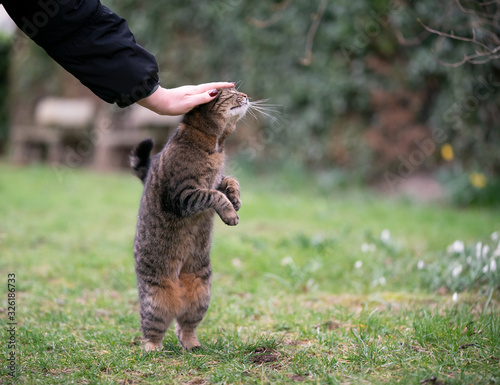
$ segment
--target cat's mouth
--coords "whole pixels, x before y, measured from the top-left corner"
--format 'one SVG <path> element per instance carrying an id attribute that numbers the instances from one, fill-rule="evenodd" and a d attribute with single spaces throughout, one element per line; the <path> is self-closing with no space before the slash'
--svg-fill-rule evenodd
<path id="1" fill-rule="evenodd" d="M 231 110 L 239 108 L 246 106 L 248 106 L 248 99 L 244 99 L 244 101 L 243 101 L 238 105 L 231 108 L 230 108 Z"/>
<path id="2" fill-rule="evenodd" d="M 248 107 L 248 103 L 243 103 L 237 106 L 232 107 L 230 110 L 231 111 L 234 113 L 241 115 L 243 115 L 246 111 Z"/>

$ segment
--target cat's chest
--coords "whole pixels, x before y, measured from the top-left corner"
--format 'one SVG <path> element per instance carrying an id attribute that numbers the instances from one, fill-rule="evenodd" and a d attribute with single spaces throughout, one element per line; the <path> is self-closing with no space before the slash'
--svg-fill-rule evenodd
<path id="1" fill-rule="evenodd" d="M 197 178 L 201 188 L 214 189 L 218 189 L 222 180 L 223 176 L 224 162 L 222 154 L 213 154 L 198 164 L 195 168 L 194 174 Z"/>
<path id="2" fill-rule="evenodd" d="M 222 170 L 221 170 L 217 172 L 213 178 L 209 178 L 207 181 L 208 185 L 207 187 L 210 189 L 212 189 L 217 190 L 222 182 L 223 176 Z"/>
<path id="3" fill-rule="evenodd" d="M 169 194 L 175 194 L 184 189 L 206 189 L 217 190 L 222 182 L 224 163 L 219 156 L 202 159 L 194 159 L 188 160 L 184 158 L 181 162 L 177 157 L 176 161 L 172 162 L 166 167 L 160 164 L 156 170 L 155 187 L 160 191 L 167 190 Z"/>

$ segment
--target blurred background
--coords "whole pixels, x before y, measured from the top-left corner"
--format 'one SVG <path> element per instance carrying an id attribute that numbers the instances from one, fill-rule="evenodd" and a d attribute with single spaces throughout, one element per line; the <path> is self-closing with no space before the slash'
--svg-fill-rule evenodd
<path id="1" fill-rule="evenodd" d="M 273 119 L 262 115 L 247 118 L 230 142 L 231 166 L 248 168 L 251 172 L 274 171 L 315 173 L 324 186 L 367 185 L 388 194 L 403 193 L 420 200 L 449 199 L 457 205 L 497 205 L 500 201 L 500 45 L 499 34 L 500 4 L 496 1 L 415 1 L 365 0 L 266 1 L 220 0 L 201 2 L 190 0 L 103 0 L 104 4 L 126 19 L 138 42 L 155 55 L 160 66 L 160 78 L 165 88 L 214 81 L 234 81 L 253 100 L 266 99 Z M 160 118 L 135 107 L 120 109 L 100 101 L 3 17 L 0 45 L 0 155 L 8 161 L 19 164 L 45 162 L 61 173 L 76 167 L 119 170 L 127 167 L 127 156 L 132 146 L 146 136 L 153 136 L 161 147 L 179 118 Z"/>

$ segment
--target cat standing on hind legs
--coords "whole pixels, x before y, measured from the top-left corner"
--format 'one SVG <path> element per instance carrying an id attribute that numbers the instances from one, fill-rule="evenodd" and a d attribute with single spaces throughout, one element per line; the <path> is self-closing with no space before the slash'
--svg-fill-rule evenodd
<path id="1" fill-rule="evenodd" d="M 236 179 L 223 175 L 225 157 L 224 144 L 225 138 L 235 130 L 237 120 L 245 114 L 249 106 L 248 97 L 232 88 L 222 89 L 213 101 L 196 107 L 187 113 L 161 152 L 150 158 L 153 143 L 151 139 L 144 140 L 131 153 L 131 165 L 135 173 L 144 182 L 144 189 L 140 205 L 134 247 L 135 268 L 137 277 L 140 307 L 141 327 L 147 351 L 162 349 L 162 340 L 166 331 L 172 322 L 176 322 L 175 332 L 182 346 L 188 350 L 200 347 L 195 331 L 209 307 L 212 270 L 210 260 L 210 250 L 214 216 L 216 212 L 225 224 L 233 226 L 239 224 L 237 212 L 241 206 L 239 185 Z"/>

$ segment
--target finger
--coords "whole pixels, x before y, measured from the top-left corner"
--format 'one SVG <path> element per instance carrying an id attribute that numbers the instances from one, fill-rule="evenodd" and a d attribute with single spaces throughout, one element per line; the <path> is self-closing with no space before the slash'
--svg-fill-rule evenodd
<path id="1" fill-rule="evenodd" d="M 210 83 L 206 83 L 195 86 L 195 92 L 201 94 L 201 93 L 215 89 L 224 88 L 231 88 L 235 86 L 235 83 L 227 82 L 214 82 Z"/>
<path id="2" fill-rule="evenodd" d="M 189 103 L 190 108 L 192 108 L 198 105 L 207 103 L 214 99 L 217 95 L 218 94 L 214 94 L 210 95 L 210 91 L 214 91 L 211 88 L 210 90 L 199 94 L 191 95 L 189 96 L 189 100 L 188 105 Z"/>

